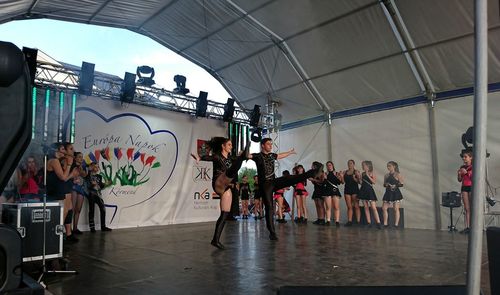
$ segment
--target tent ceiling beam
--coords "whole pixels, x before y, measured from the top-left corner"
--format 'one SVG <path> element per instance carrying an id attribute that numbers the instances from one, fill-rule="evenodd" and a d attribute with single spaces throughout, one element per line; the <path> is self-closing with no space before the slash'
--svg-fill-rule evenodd
<path id="1" fill-rule="evenodd" d="M 38 3 L 41 0 L 33 0 L 33 1 L 29 8 L 27 12 L 27 15 L 30 15 L 32 11 Z"/>
<path id="2" fill-rule="evenodd" d="M 283 41 L 287 41 L 296 37 L 304 34 L 316 29 L 330 24 L 343 19 L 347 17 L 365 10 L 370 8 L 378 4 L 378 0 L 359 7 L 343 14 L 332 18 L 305 29 L 283 38 Z M 255 56 L 277 45 L 273 44 L 264 47 L 250 54 L 236 60 L 215 70 L 218 72 L 225 69 L 233 66 Z"/>
<path id="3" fill-rule="evenodd" d="M 89 24 L 106 6 L 113 0 L 108 0 L 104 2 L 91 16 L 88 20 Z"/>
<path id="4" fill-rule="evenodd" d="M 161 14 L 174 4 L 180 0 L 172 0 L 172 1 L 168 3 L 157 11 L 157 12 L 152 15 L 148 18 L 135 29 L 140 30 L 141 30 L 147 23 L 154 19 L 159 15 Z"/>
<path id="5" fill-rule="evenodd" d="M 176 52 L 178 53 L 183 52 L 188 50 L 194 46 L 195 46 L 203 41 L 220 32 L 228 27 L 245 18 L 255 12 L 263 8 L 276 1 L 277 0 L 270 0 L 266 2 L 247 12 L 245 12 L 241 9 L 237 10 L 243 14 L 239 17 L 227 23 L 220 28 L 217 29 L 207 34 L 201 38 L 188 45 L 181 49 Z M 229 0 L 228 3 L 234 7 L 237 7 L 237 5 L 233 3 L 233 2 Z"/>
<path id="6" fill-rule="evenodd" d="M 284 54 L 287 60 L 306 88 L 321 109 L 328 112 L 331 110 L 328 104 L 309 77 L 305 70 L 300 63 L 284 39 L 278 35 L 273 31 L 251 15 L 251 13 L 247 12 L 231 0 L 227 0 L 227 2 L 245 16 L 250 20 L 252 25 L 256 26 L 257 29 L 261 31 L 263 30 L 265 34 L 269 36 L 269 37 Z"/>

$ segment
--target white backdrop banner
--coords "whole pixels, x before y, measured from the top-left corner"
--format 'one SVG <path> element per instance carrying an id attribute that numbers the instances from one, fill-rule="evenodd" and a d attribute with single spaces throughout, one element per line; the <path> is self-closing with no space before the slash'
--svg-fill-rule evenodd
<path id="1" fill-rule="evenodd" d="M 98 162 L 106 187 L 103 191 L 107 214 L 107 223 L 114 227 L 125 227 L 206 221 L 215 220 L 219 213 L 219 201 L 213 198 L 213 191 L 211 186 L 212 164 L 207 162 L 196 163 L 188 154 L 196 152 L 198 144 L 212 136 L 224 135 L 224 127 L 218 121 L 205 119 L 195 119 L 189 116 L 136 105 L 128 105 L 125 109 L 120 103 L 93 98 L 88 98 L 79 102 L 76 111 L 76 125 L 75 150 L 83 153 L 85 162 Z M 87 224 L 86 211 L 84 207 L 81 224 Z"/>

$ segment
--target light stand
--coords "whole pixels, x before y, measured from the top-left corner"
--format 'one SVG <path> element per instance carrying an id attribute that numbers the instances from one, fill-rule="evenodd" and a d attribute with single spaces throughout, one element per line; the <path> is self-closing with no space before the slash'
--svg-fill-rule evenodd
<path id="1" fill-rule="evenodd" d="M 46 261 L 46 218 L 47 210 L 46 212 L 47 196 L 47 156 L 48 155 L 44 154 L 44 184 L 45 190 L 43 194 L 43 237 L 42 260 L 42 273 L 38 279 L 38 283 L 40 283 L 45 289 L 46 287 L 42 280 L 45 274 L 58 274 L 56 273 L 65 274 L 77 274 L 77 271 L 73 270 L 47 270 Z"/>

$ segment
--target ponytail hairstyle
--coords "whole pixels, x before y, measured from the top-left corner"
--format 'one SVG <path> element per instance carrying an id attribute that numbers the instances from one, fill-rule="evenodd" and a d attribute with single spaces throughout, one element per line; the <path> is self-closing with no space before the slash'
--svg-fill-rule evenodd
<path id="1" fill-rule="evenodd" d="M 393 161 L 389 161 L 388 164 L 389 166 L 389 164 L 393 166 L 394 166 L 394 168 L 395 172 L 400 173 L 398 164 L 396 163 L 398 162 Z"/>
<path id="2" fill-rule="evenodd" d="M 210 141 L 207 142 L 207 143 L 211 149 L 213 154 L 221 154 L 222 150 L 222 145 L 226 144 L 226 143 L 231 140 L 229 138 L 221 137 L 212 137 Z"/>

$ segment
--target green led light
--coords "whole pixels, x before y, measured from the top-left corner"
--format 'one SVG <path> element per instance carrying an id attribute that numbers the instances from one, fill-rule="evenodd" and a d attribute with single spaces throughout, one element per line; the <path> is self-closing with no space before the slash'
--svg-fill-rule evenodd
<path id="1" fill-rule="evenodd" d="M 35 139 L 36 125 L 36 111 L 37 95 L 37 91 L 36 87 L 33 87 L 32 92 L 32 139 Z"/>
<path id="2" fill-rule="evenodd" d="M 76 104 L 76 100 L 77 96 L 76 93 L 73 93 L 72 98 L 71 117 L 71 131 L 70 142 L 75 142 L 75 116 Z"/>
<path id="3" fill-rule="evenodd" d="M 61 91 L 60 93 L 59 100 L 59 106 L 60 110 L 63 110 L 64 104 L 64 92 Z"/>
<path id="4" fill-rule="evenodd" d="M 45 106 L 47 110 L 48 110 L 50 103 L 49 104 L 50 100 L 50 89 L 46 89 L 46 95 Z"/>

